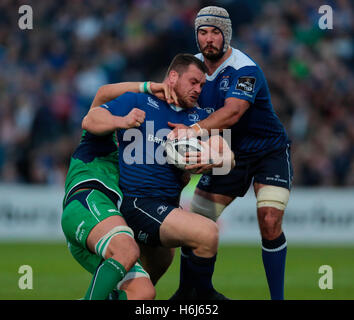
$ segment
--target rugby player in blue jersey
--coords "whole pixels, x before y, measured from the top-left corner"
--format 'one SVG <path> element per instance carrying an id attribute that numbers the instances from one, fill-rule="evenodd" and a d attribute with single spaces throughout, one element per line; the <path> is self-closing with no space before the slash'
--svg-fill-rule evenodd
<path id="1" fill-rule="evenodd" d="M 118 149 L 115 133 L 103 136 L 96 136 L 84 130 L 80 142 L 72 156 L 68 172 L 66 176 L 62 218 L 62 227 L 70 251 L 77 262 L 93 275 L 91 283 L 83 299 L 97 300 L 102 299 L 116 299 L 120 300 L 131 299 L 153 299 L 155 295 L 155 289 L 146 272 L 137 261 L 139 254 L 139 248 L 133 238 L 133 231 L 128 227 L 119 210 L 122 197 L 122 193 L 118 186 L 119 176 Z M 139 92 L 145 92 L 145 86 L 138 82 L 124 83 L 110 84 L 100 87 L 92 103 L 91 108 L 97 107 L 115 98 L 128 91 Z M 168 88 L 166 84 L 149 82 L 149 91 L 159 97 L 171 102 L 177 102 L 175 95 Z M 134 110 L 115 124 L 123 128 L 132 128 L 136 126 L 136 120 L 141 118 L 139 113 Z"/>
<path id="2" fill-rule="evenodd" d="M 290 157 L 290 142 L 283 126 L 273 109 L 267 82 L 261 69 L 253 60 L 244 53 L 230 46 L 232 31 L 231 22 L 228 12 L 223 8 L 211 6 L 200 9 L 195 21 L 195 31 L 197 43 L 200 53 L 195 55 L 204 62 L 208 69 L 206 81 L 198 101 L 199 106 L 210 113 L 209 117 L 196 123 L 192 128 L 199 134 L 215 129 L 231 128 L 231 149 L 235 152 L 236 166 L 228 175 L 220 176 L 204 174 L 197 185 L 191 207 L 193 212 L 197 212 L 216 221 L 226 206 L 236 198 L 244 196 L 252 182 L 257 202 L 257 214 L 262 241 L 262 258 L 272 299 L 284 299 L 284 279 L 287 244 L 282 227 L 282 219 L 289 197 L 292 179 L 292 167 Z M 173 298 L 184 297 L 184 288 L 189 286 L 184 282 L 183 271 L 179 289 Z M 175 128 L 169 138 L 178 135 L 178 129 L 186 128 L 183 124 L 170 123 L 171 127 Z M 189 252 L 182 252 L 181 263 L 182 270 Z"/>
<path id="3" fill-rule="evenodd" d="M 183 172 L 167 162 L 164 153 L 164 146 L 169 132 L 168 121 L 178 122 L 188 126 L 209 116 L 205 111 L 195 106 L 205 81 L 206 69 L 204 63 L 191 54 L 179 54 L 173 60 L 167 72 L 164 82 L 173 88 L 180 106 L 169 104 L 148 93 L 126 93 L 100 107 L 91 109 L 83 121 L 83 128 L 96 135 L 104 135 L 116 130 L 119 144 L 119 161 L 120 177 L 119 184 L 124 196 L 120 209 L 129 226 L 133 229 L 136 240 L 141 244 L 141 259 L 145 268 L 150 275 L 152 282 L 156 283 L 172 261 L 175 246 L 186 246 L 190 249 L 188 263 L 184 265 L 184 274 L 189 293 L 202 299 L 226 299 L 213 288 L 212 280 L 218 243 L 218 228 L 215 222 L 201 215 L 184 210 L 179 207 L 179 198 L 184 184 L 181 178 Z M 222 156 L 218 151 L 210 149 L 213 166 L 221 166 L 228 162 L 233 164 L 233 155 L 230 149 L 221 141 L 224 148 Z M 120 129 L 119 122 L 130 112 L 136 112 L 136 129 Z M 204 164 L 197 164 L 190 167 L 201 166 Z M 210 168 L 210 163 L 204 166 Z M 203 145 L 208 148 L 208 144 Z"/>

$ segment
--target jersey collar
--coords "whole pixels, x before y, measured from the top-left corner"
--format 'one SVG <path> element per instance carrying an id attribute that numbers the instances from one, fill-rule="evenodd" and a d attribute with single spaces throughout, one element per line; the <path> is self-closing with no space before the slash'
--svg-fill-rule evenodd
<path id="1" fill-rule="evenodd" d="M 169 104 L 170 108 L 177 112 L 179 112 L 183 110 L 184 110 L 184 108 L 177 106 L 173 104 Z"/>
<path id="2" fill-rule="evenodd" d="M 227 66 L 235 53 L 235 49 L 233 48 L 232 47 L 232 52 L 230 56 L 215 70 L 213 74 L 209 76 L 207 73 L 206 78 L 209 81 L 213 81 L 220 72 L 223 69 Z M 202 61 L 204 61 L 204 57 L 202 55 L 203 59 Z"/>

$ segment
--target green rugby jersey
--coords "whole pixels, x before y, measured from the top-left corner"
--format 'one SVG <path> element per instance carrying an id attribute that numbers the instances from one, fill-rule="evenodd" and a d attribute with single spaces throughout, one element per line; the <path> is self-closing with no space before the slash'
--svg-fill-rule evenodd
<path id="1" fill-rule="evenodd" d="M 64 205 L 68 197 L 76 190 L 80 188 L 88 188 L 99 189 L 118 202 L 118 208 L 122 199 L 122 193 L 118 186 L 119 180 L 119 173 L 118 150 L 117 138 L 115 133 L 103 136 L 94 135 L 84 130 L 82 134 L 80 143 L 72 155 L 69 168 L 65 182 L 65 196 L 63 202 Z"/>

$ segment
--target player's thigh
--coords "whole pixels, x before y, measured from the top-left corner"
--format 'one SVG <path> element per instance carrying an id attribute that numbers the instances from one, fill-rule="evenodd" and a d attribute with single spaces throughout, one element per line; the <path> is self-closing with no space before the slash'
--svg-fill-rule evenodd
<path id="1" fill-rule="evenodd" d="M 281 149 L 273 151 L 268 154 L 260 159 L 257 163 L 254 168 L 254 183 L 255 193 L 257 197 L 258 190 L 264 185 L 268 185 L 283 188 L 290 190 L 291 188 L 293 176 L 293 169 L 291 161 L 290 147 L 289 145 Z"/>
<path id="2" fill-rule="evenodd" d="M 170 212 L 163 222 L 160 228 L 160 236 L 161 242 L 164 246 L 169 247 L 190 246 L 188 247 L 196 248 L 201 245 L 212 246 L 217 245 L 218 233 L 218 228 L 215 222 L 203 216 L 184 210 L 180 208 L 176 208 Z"/>
<path id="3" fill-rule="evenodd" d="M 93 252 L 95 251 L 95 247 L 100 239 L 110 232 L 112 229 L 118 226 L 127 226 L 127 225 L 125 221 L 121 216 L 115 215 L 106 218 L 93 227 L 87 238 L 87 247 Z"/>
<path id="4" fill-rule="evenodd" d="M 164 199 L 143 197 L 145 198 L 137 197 L 129 197 L 125 196 L 121 206 L 121 210 L 125 219 L 134 232 L 136 241 L 140 243 L 155 247 L 161 245 L 160 236 L 160 228 L 167 215 L 178 206 L 178 198 Z"/>
<path id="5" fill-rule="evenodd" d="M 71 196 L 64 209 L 62 217 L 62 227 L 65 235 L 69 242 L 79 245 L 95 253 L 95 246 L 99 240 L 113 228 L 117 226 L 127 226 L 126 222 L 111 199 L 102 192 L 94 189 L 80 191 Z"/>
<path id="6" fill-rule="evenodd" d="M 280 212 L 284 212 L 287 206 L 290 195 L 290 190 L 286 188 L 272 185 L 258 183 L 254 183 L 254 190 L 257 201 L 257 210 L 260 210 L 268 208 L 273 208 Z"/>
<path id="7" fill-rule="evenodd" d="M 290 148 L 288 145 L 287 147 L 271 152 L 259 160 L 255 169 L 254 180 L 254 189 L 257 200 L 257 209 L 261 212 L 269 212 L 275 215 L 278 215 L 285 210 L 289 198 L 292 180 L 293 171 L 290 159 Z"/>
<path id="8" fill-rule="evenodd" d="M 232 202 L 235 198 L 231 196 L 213 193 L 212 193 L 196 188 L 193 197 L 191 204 L 191 210 L 193 213 L 197 213 L 202 215 L 214 221 L 216 221 L 222 213 L 226 206 Z"/>
<path id="9" fill-rule="evenodd" d="M 61 222 L 62 228 L 65 236 L 68 241 L 73 244 L 86 248 L 86 240 L 88 235 L 92 229 L 100 221 L 92 213 L 88 205 L 86 200 L 91 191 L 92 190 L 86 190 L 82 191 L 79 191 L 70 197 L 65 205 L 62 215 Z"/>

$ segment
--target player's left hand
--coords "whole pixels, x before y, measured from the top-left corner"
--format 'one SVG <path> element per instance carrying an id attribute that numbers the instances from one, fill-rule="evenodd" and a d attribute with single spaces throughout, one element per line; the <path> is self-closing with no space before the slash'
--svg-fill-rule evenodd
<path id="1" fill-rule="evenodd" d="M 153 94 L 158 98 L 165 101 L 170 104 L 174 104 L 178 106 L 179 104 L 176 93 L 172 87 L 165 83 L 161 83 L 151 82 L 150 88 Z"/>
<path id="2" fill-rule="evenodd" d="M 144 122 L 145 118 L 145 111 L 142 110 L 137 108 L 133 108 L 124 118 L 123 116 L 123 125 L 120 125 L 120 128 L 128 129 L 131 128 L 138 127 Z"/>
<path id="3" fill-rule="evenodd" d="M 209 172 L 213 167 L 218 167 L 222 166 L 223 160 L 222 156 L 218 150 L 220 148 L 210 147 L 209 142 L 199 141 L 202 146 L 202 152 L 196 151 L 190 151 L 185 153 L 185 159 L 186 163 L 193 163 L 189 165 L 186 165 L 185 169 L 189 171 L 189 170 L 196 174 L 205 173 Z"/>
<path id="4" fill-rule="evenodd" d="M 200 141 L 202 148 L 202 152 L 190 151 L 185 153 L 185 161 L 190 164 L 185 166 L 185 169 L 194 173 L 198 174 L 210 172 L 214 168 L 229 168 L 228 171 L 235 166 L 235 155 L 229 147 L 225 140 L 218 136 L 211 136 L 208 141 Z"/>

